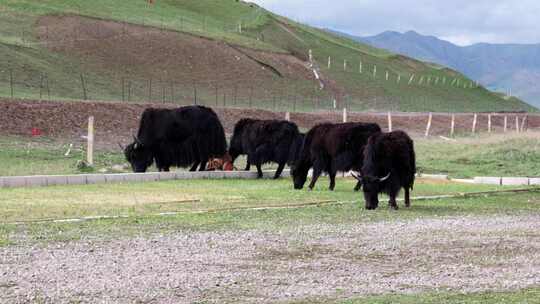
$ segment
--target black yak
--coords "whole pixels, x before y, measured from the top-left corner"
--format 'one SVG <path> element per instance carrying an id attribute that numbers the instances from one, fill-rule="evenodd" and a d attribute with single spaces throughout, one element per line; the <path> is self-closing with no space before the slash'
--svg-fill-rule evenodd
<path id="1" fill-rule="evenodd" d="M 330 185 L 329 189 L 333 191 L 335 187 L 335 177 L 338 171 L 345 172 L 352 170 L 360 171 L 363 161 L 363 150 L 369 137 L 374 133 L 381 132 L 381 128 L 377 124 L 371 123 L 346 123 L 338 124 L 324 123 L 313 127 L 307 134 L 305 138 L 302 150 L 292 172 L 295 189 L 302 189 L 307 179 L 309 169 L 313 167 L 313 176 L 309 187 L 310 191 L 314 187 L 317 180 L 323 172 L 328 172 L 330 179 Z M 357 192 L 360 187 L 360 182 L 355 188 Z"/>
<path id="2" fill-rule="evenodd" d="M 263 175 L 261 166 L 265 163 L 273 162 L 278 164 L 278 168 L 274 176 L 275 179 L 279 178 L 286 164 L 293 165 L 303 142 L 303 136 L 299 131 L 297 125 L 288 121 L 270 120 L 241 119 L 236 123 L 230 143 L 229 152 L 233 163 L 239 155 L 247 155 L 247 164 L 245 170 L 249 172 L 251 164 L 257 166 L 258 177 L 262 178 Z"/>
<path id="3" fill-rule="evenodd" d="M 366 209 L 371 210 L 376 209 L 379 203 L 378 198 L 379 193 L 383 192 L 390 196 L 389 204 L 393 209 L 398 209 L 396 197 L 402 187 L 405 191 L 405 206 L 410 207 L 410 192 L 413 188 L 415 177 L 416 169 L 414 145 L 412 140 L 404 131 L 396 131 L 388 133 L 376 133 L 369 138 L 368 143 L 364 151 L 364 161 L 360 176 L 355 176 L 363 185 L 363 189 Z"/>
<path id="4" fill-rule="evenodd" d="M 202 106 L 186 106 L 176 109 L 159 109 L 147 108 L 142 115 L 138 132 L 133 143 L 127 146 L 124 151 L 126 158 L 131 165 L 134 172 L 144 172 L 155 162 L 159 171 L 169 171 L 171 166 L 182 167 L 192 166 L 190 170 L 195 171 L 200 164 L 200 171 L 204 171 L 209 158 L 225 156 L 227 146 L 224 129 L 217 115 L 212 109 Z"/>

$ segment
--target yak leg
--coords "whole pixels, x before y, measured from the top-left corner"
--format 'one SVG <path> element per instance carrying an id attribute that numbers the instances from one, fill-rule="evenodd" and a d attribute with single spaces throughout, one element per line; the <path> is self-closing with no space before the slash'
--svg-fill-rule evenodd
<path id="1" fill-rule="evenodd" d="M 321 162 L 316 161 L 313 167 L 313 174 L 311 182 L 309 186 L 309 190 L 313 190 L 314 187 L 318 179 L 322 173 L 322 165 L 319 163 Z"/>
<path id="2" fill-rule="evenodd" d="M 397 193 L 393 191 L 392 191 L 389 196 L 390 196 L 389 205 L 392 209 L 397 210 L 398 210 L 398 206 L 396 200 Z"/>
<path id="3" fill-rule="evenodd" d="M 359 180 L 356 185 L 354 189 L 355 192 L 357 192 L 361 189 L 362 185 L 362 182 Z"/>
<path id="4" fill-rule="evenodd" d="M 274 177 L 274 179 L 278 179 L 281 175 L 283 170 L 284 170 L 285 164 L 286 163 L 280 163 Z"/>
<path id="5" fill-rule="evenodd" d="M 257 172 L 257 178 L 259 178 L 259 179 L 263 178 L 262 165 L 259 163 L 256 164 Z"/>
<path id="6" fill-rule="evenodd" d="M 410 206 L 410 194 L 409 187 L 405 187 L 405 207 L 409 208 Z"/>
<path id="7" fill-rule="evenodd" d="M 190 169 L 189 171 L 191 172 L 195 172 L 196 171 L 198 166 L 199 166 L 200 162 L 200 161 L 197 160 Z"/>
<path id="8" fill-rule="evenodd" d="M 208 160 L 205 160 L 201 162 L 199 169 L 199 171 L 206 171 L 207 161 Z"/>
<path id="9" fill-rule="evenodd" d="M 331 161 L 329 164 L 329 172 L 328 170 L 330 181 L 329 190 L 332 191 L 334 191 L 335 185 L 335 180 L 337 172 L 336 167 Z"/>
<path id="10" fill-rule="evenodd" d="M 170 172 L 170 167 L 163 167 L 162 169 L 161 167 L 159 171 L 162 172 Z"/>
<path id="11" fill-rule="evenodd" d="M 251 167 L 251 165 L 249 161 L 248 160 L 245 168 L 244 171 L 250 171 Z"/>

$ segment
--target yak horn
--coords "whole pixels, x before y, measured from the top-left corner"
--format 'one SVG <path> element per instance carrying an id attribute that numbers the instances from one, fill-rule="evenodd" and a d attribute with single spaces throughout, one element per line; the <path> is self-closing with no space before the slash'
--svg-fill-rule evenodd
<path id="1" fill-rule="evenodd" d="M 386 176 L 384 177 L 379 179 L 380 182 L 384 182 L 385 181 L 391 176 L 391 172 Z"/>
<path id="2" fill-rule="evenodd" d="M 361 174 L 356 172 L 351 172 L 351 175 L 356 179 L 359 181 L 361 181 Z"/>

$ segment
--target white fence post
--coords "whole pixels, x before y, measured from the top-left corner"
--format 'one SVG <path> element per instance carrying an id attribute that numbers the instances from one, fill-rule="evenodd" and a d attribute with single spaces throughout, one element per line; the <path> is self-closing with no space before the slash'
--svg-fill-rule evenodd
<path id="1" fill-rule="evenodd" d="M 506 133 L 508 128 L 508 118 L 505 114 L 504 119 L 504 127 L 503 132 Z"/>
<path id="2" fill-rule="evenodd" d="M 519 118 L 517 115 L 515 119 L 516 128 L 516 132 L 519 133 L 520 129 L 519 131 Z"/>
<path id="3" fill-rule="evenodd" d="M 527 115 L 525 115 L 522 120 L 521 127 L 521 132 L 524 132 L 525 130 L 525 126 L 527 119 Z"/>
<path id="4" fill-rule="evenodd" d="M 492 131 L 492 115 L 490 114 L 488 114 L 488 133 L 491 133 Z"/>
<path id="5" fill-rule="evenodd" d="M 426 129 L 425 136 L 426 138 L 429 137 L 432 121 L 432 114 L 430 111 L 427 124 Z"/>
<path id="6" fill-rule="evenodd" d="M 453 137 L 455 133 L 455 114 L 452 114 L 451 119 L 451 127 L 450 136 Z"/>
<path id="7" fill-rule="evenodd" d="M 348 116 L 347 118 L 347 116 L 348 112 L 347 114 L 347 109 L 345 108 L 343 108 L 343 123 L 346 123 L 347 121 Z"/>
<path id="8" fill-rule="evenodd" d="M 328 60 L 328 69 L 331 69 L 331 58 L 329 55 Z"/>
<path id="9" fill-rule="evenodd" d="M 475 113 L 473 118 L 472 133 L 473 134 L 477 133 L 476 132 L 477 120 L 478 117 L 476 113 Z"/>
<path id="10" fill-rule="evenodd" d="M 93 154 L 94 146 L 94 117 L 90 116 L 88 120 L 88 124 L 87 145 L 87 162 L 89 166 L 93 166 L 94 162 Z"/>
<path id="11" fill-rule="evenodd" d="M 286 112 L 285 115 L 285 119 L 286 121 L 290 121 L 290 112 Z"/>
<path id="12" fill-rule="evenodd" d="M 392 132 L 393 128 L 392 121 L 392 115 L 390 111 L 388 113 L 388 128 L 389 132 Z"/>

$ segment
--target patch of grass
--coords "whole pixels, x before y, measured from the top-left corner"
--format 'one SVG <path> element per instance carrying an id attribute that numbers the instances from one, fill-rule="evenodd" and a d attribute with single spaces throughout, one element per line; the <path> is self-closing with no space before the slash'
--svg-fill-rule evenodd
<path id="1" fill-rule="evenodd" d="M 416 140 L 415 145 L 419 172 L 427 173 L 447 173 L 454 177 L 495 176 L 540 176 L 540 137 L 536 134 L 515 136 L 517 135 L 469 138 L 461 139 L 456 142 L 451 142 L 440 140 Z"/>
<path id="2" fill-rule="evenodd" d="M 290 180 L 269 181 L 247 180 L 209 180 L 103 185 L 25 189 L 0 189 L 3 200 L 0 209 L 5 229 L 11 233 L 3 233 L 4 242 L 17 242 L 18 238 L 37 241 L 67 241 L 85 238 L 110 238 L 143 234 L 166 233 L 182 230 L 253 229 L 270 231 L 296 229 L 299 225 L 350 224 L 366 221 L 380 221 L 413 220 L 418 218 L 465 215 L 513 215 L 538 213 L 538 193 L 527 193 L 463 199 L 454 199 L 427 201 L 413 201 L 413 207 L 395 212 L 389 209 L 383 199 L 379 210 L 375 212 L 364 211 L 361 194 L 352 192 L 354 180 L 340 180 L 335 193 L 325 190 L 327 181 L 323 179 L 319 187 L 313 192 L 293 190 Z M 413 195 L 461 192 L 495 189 L 495 187 L 421 182 Z M 22 225 L 13 225 L 6 222 L 52 218 L 56 219 L 96 215 L 126 215 L 130 218 L 96 220 L 77 223 L 26 223 Z M 295 209 L 245 210 L 231 210 L 231 208 L 278 206 L 284 207 L 297 204 L 324 201 L 337 201 L 339 205 L 314 206 Z M 164 212 L 182 212 L 166 216 L 155 216 Z M 203 213 L 184 213 L 207 210 Z"/>
<path id="3" fill-rule="evenodd" d="M 150 183 L 105 184 L 97 185 L 4 189 L 0 190 L 3 199 L 0 208 L 4 221 L 12 222 L 22 220 L 56 219 L 102 215 L 121 215 L 138 216 L 173 211 L 178 212 L 268 206 L 282 206 L 331 201 L 360 203 L 363 199 L 361 194 L 352 191 L 356 182 L 352 179 L 340 179 L 335 192 L 327 191 L 328 179 L 321 179 L 314 191 L 298 191 L 293 189 L 291 180 L 283 179 L 278 181 L 264 180 L 190 180 Z M 495 186 L 484 186 L 450 183 L 419 181 L 413 194 L 417 196 L 481 191 L 499 189 Z"/>
<path id="4" fill-rule="evenodd" d="M 540 303 L 540 289 L 526 289 L 517 291 L 503 292 L 462 293 L 452 293 L 448 292 L 406 295 L 391 295 L 371 296 L 354 300 L 349 300 L 336 303 L 349 304 L 362 304 L 366 303 L 375 304 L 391 304 L 395 303 L 408 304 L 433 304 L 456 303 L 482 304 L 517 303 L 527 304 L 530 303 Z M 318 302 L 309 302 L 313 304 Z"/>
<path id="5" fill-rule="evenodd" d="M 86 152 L 79 146 L 74 146 L 69 155 L 65 155 L 69 148 L 69 144 L 60 143 L 46 138 L 37 138 L 31 139 L 20 137 L 0 137 L 0 161 L 3 165 L 0 168 L 0 176 L 52 175 L 88 173 L 88 171 L 82 171 L 77 168 L 77 162 L 86 158 Z M 126 161 L 121 153 L 116 153 L 105 151 L 96 151 L 95 160 L 95 171 L 116 164 L 122 164 Z"/>

